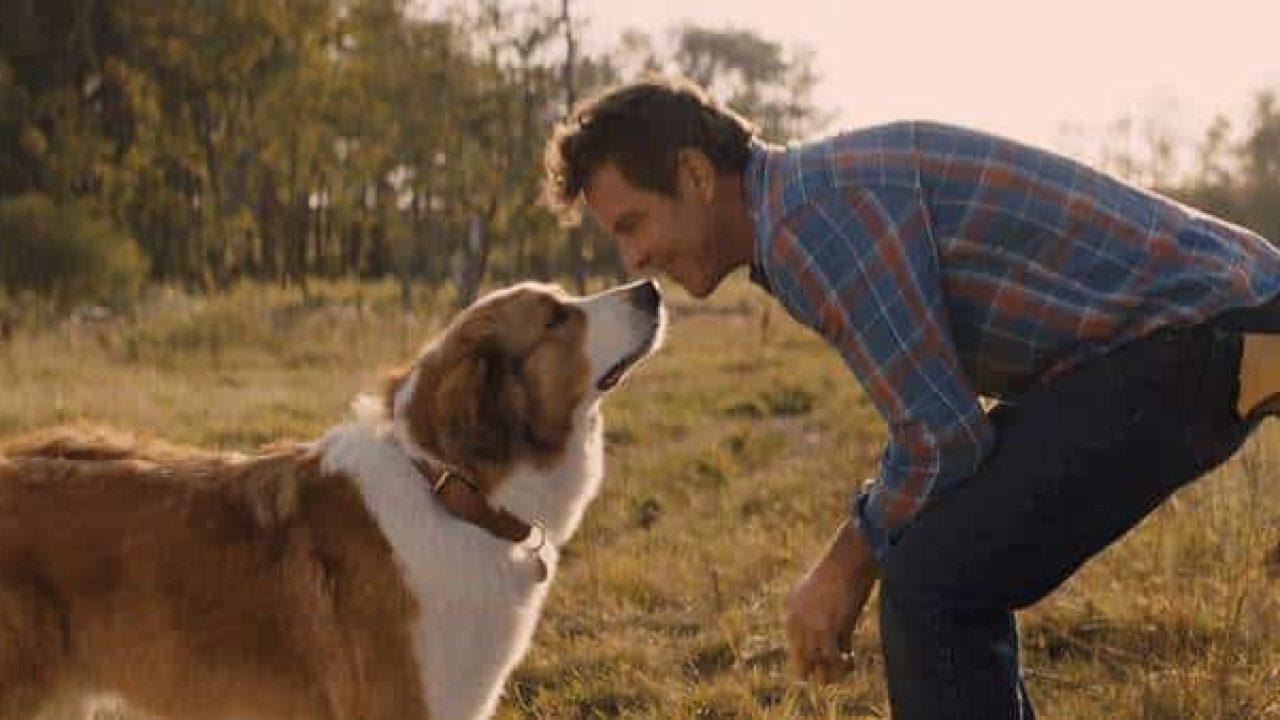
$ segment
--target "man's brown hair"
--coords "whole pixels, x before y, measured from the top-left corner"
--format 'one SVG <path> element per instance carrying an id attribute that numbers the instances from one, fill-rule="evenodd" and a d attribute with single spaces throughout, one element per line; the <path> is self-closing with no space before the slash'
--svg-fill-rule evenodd
<path id="1" fill-rule="evenodd" d="M 751 123 L 711 98 L 703 89 L 683 78 L 651 76 L 610 90 L 577 106 L 555 129 L 545 148 L 545 197 L 548 205 L 567 222 L 575 221 L 581 193 L 592 173 L 608 162 L 614 162 L 623 177 L 634 186 L 674 197 L 678 151 L 691 147 L 704 153 L 719 173 L 742 173 L 749 157 L 750 140 L 757 130 Z"/>

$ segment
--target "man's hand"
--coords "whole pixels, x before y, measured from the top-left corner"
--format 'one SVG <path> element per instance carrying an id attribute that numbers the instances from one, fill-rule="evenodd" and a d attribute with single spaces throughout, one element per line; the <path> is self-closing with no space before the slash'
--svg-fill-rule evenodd
<path id="1" fill-rule="evenodd" d="M 860 533 L 847 522 L 841 526 L 823 556 L 795 585 L 786 599 L 786 623 L 791 667 L 800 677 L 824 683 L 836 680 L 848 670 L 852 635 L 857 620 L 878 577 L 878 568 L 869 548 Z"/>

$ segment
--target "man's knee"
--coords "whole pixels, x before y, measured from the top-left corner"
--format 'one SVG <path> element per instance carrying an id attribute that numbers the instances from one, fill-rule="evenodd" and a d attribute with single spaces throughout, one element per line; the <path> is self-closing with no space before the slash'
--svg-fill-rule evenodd
<path id="1" fill-rule="evenodd" d="M 960 615 L 983 615 L 1024 609 L 1043 599 L 1071 574 L 1074 566 L 1061 558 L 1039 555 L 1039 560 L 1030 557 L 1030 552 L 1017 552 L 1018 545 L 996 546 L 979 543 L 966 543 L 961 539 L 910 542 L 906 537 L 889 551 L 881 571 L 881 597 L 892 601 L 896 613 L 906 615 L 933 612 L 942 607 Z"/>
<path id="2" fill-rule="evenodd" d="M 882 563 L 880 593 L 883 602 L 890 602 L 897 612 L 907 614 L 934 611 L 938 608 L 953 605 L 963 600 L 980 601 L 984 593 L 980 584 L 972 583 L 972 572 L 965 572 L 965 566 L 974 566 L 973 558 L 964 553 L 956 553 L 956 546 L 940 547 L 924 538 L 913 536 L 909 529 L 902 539 L 892 547 Z"/>

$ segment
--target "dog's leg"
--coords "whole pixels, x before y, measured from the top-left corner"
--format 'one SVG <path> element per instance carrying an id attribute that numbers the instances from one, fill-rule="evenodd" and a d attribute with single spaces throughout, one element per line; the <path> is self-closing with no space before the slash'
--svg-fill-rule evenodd
<path id="1" fill-rule="evenodd" d="M 67 645 L 66 634 L 55 604 L 46 594 L 29 584 L 0 575 L 0 720 L 31 720 L 52 697 L 59 681 L 59 670 L 64 664 Z"/>
<path id="2" fill-rule="evenodd" d="M 384 617 L 396 617 L 399 611 L 381 606 L 394 600 L 386 595 L 369 594 L 368 590 L 354 585 L 337 566 L 344 562 L 336 558 L 324 559 L 309 533 L 300 527 L 290 532 L 282 576 L 291 604 L 297 609 L 294 632 L 328 709 L 328 716 L 337 720 L 428 720 L 411 648 L 394 628 L 385 626 Z"/>

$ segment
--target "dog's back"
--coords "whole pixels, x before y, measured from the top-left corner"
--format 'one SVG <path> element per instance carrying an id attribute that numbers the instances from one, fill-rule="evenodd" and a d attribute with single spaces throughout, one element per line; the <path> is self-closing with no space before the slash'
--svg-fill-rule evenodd
<path id="1" fill-rule="evenodd" d="M 26 719 L 63 690 L 114 692 L 156 715 L 193 719 L 230 717 L 395 720 L 431 720 L 481 720 L 492 716 L 503 682 L 527 649 L 562 545 L 570 539 L 601 483 L 604 457 L 600 400 L 660 343 L 665 318 L 656 284 L 645 282 L 575 299 L 554 287 L 528 283 L 491 294 L 462 313 L 387 384 L 356 421 L 330 429 L 314 445 L 286 447 L 252 458 L 207 452 L 105 432 L 63 431 L 0 445 L 0 720 Z"/>
<path id="2" fill-rule="evenodd" d="M 318 458 L 302 445 L 253 458 L 204 452 L 114 434 L 71 430 L 18 440 L 0 447 L 0 720 L 28 720 L 57 696 L 105 691 L 135 699 L 149 712 L 183 718 L 224 717 L 241 713 L 270 717 L 425 717 L 420 697 L 388 688 L 415 688 L 416 666 L 407 631 L 416 610 L 396 570 L 389 548 L 348 477 L 320 472 Z"/>

